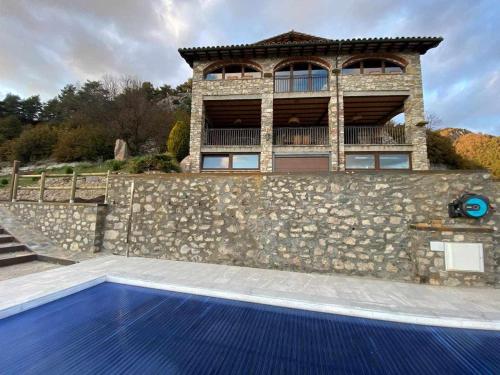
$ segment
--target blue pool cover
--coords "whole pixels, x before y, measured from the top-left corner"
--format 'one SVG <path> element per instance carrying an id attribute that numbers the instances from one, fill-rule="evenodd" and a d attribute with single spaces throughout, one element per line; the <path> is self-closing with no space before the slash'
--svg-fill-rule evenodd
<path id="1" fill-rule="evenodd" d="M 208 374 L 478 374 L 500 374 L 500 332 L 429 327 L 371 320 L 260 305 L 109 283 L 105 283 L 28 311 L 0 320 L 0 374 L 34 373 L 39 374 L 111 374 L 115 373 Z"/>

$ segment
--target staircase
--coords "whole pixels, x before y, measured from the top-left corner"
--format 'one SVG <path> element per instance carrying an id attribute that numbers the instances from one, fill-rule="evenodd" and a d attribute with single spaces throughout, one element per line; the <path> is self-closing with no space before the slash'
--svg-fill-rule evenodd
<path id="1" fill-rule="evenodd" d="M 14 237 L 4 229 L 5 228 L 0 227 L 0 267 L 10 266 L 13 265 L 37 260 L 37 255 L 33 252 L 28 249 L 28 247 L 21 243 Z"/>

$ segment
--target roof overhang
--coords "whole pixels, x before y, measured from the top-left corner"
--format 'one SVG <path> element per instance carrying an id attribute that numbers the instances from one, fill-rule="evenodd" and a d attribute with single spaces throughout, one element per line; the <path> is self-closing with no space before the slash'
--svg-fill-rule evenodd
<path id="1" fill-rule="evenodd" d="M 371 38 L 336 40 L 297 42 L 290 43 L 260 44 L 260 43 L 223 46 L 180 48 L 179 53 L 192 68 L 194 61 L 201 60 L 250 59 L 272 57 L 303 56 L 317 55 L 377 53 L 395 53 L 410 52 L 424 54 L 430 49 L 437 47 L 443 39 L 442 37 L 399 37 L 395 38 Z"/>

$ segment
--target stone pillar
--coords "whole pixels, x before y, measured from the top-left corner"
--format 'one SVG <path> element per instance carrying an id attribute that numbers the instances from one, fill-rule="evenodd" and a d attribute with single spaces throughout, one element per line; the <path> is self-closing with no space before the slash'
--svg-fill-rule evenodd
<path id="1" fill-rule="evenodd" d="M 261 103 L 261 144 L 260 167 L 260 172 L 272 172 L 273 168 L 272 152 L 273 132 L 273 93 L 263 93 Z"/>
<path id="2" fill-rule="evenodd" d="M 422 82 L 420 64 L 420 60 L 418 57 L 417 62 L 413 68 L 415 71 L 415 77 L 412 88 L 410 92 L 410 96 L 405 100 L 404 107 L 406 135 L 413 146 L 412 159 L 412 166 L 413 170 L 429 170 L 429 164 L 427 156 L 427 151 L 425 119 Z"/>
<path id="3" fill-rule="evenodd" d="M 331 171 L 344 170 L 344 146 L 343 139 L 344 127 L 343 92 L 341 86 L 340 78 L 339 76 L 338 104 L 337 101 L 337 90 L 336 73 L 334 69 L 332 73 L 332 78 L 330 82 L 331 91 L 332 95 L 329 101 L 328 109 L 329 138 L 331 154 Z"/>
<path id="4" fill-rule="evenodd" d="M 191 114 L 190 131 L 190 172 L 200 172 L 201 164 L 201 147 L 203 140 L 203 131 L 205 119 L 204 111 L 203 96 L 198 94 L 192 96 Z"/>

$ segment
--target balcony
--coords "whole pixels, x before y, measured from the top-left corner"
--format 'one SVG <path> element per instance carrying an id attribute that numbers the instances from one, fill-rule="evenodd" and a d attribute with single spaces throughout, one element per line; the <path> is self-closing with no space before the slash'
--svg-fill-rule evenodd
<path id="1" fill-rule="evenodd" d="M 286 127 L 282 128 L 273 128 L 273 145 L 282 146 L 305 146 L 328 145 L 328 127 Z"/>
<path id="2" fill-rule="evenodd" d="M 251 146 L 260 145 L 260 128 L 206 128 L 204 134 L 204 145 L 209 146 Z"/>
<path id="3" fill-rule="evenodd" d="M 349 145 L 403 145 L 407 144 L 405 130 L 405 126 L 346 126 L 344 129 L 344 144 Z"/>
<path id="4" fill-rule="evenodd" d="M 312 92 L 327 91 L 329 90 L 328 79 L 328 75 L 320 75 L 322 76 L 286 77 L 275 76 L 274 81 L 274 93 L 299 92 Z"/>

